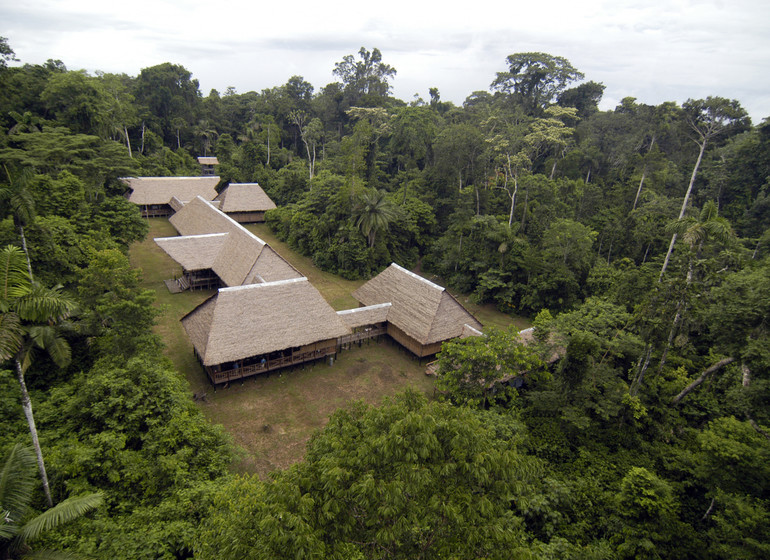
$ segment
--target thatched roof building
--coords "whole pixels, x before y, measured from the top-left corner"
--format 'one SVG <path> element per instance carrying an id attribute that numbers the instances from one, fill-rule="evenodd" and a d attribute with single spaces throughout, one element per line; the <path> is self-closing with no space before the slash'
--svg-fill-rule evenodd
<path id="1" fill-rule="evenodd" d="M 298 363 L 321 358 L 336 353 L 338 338 L 351 333 L 350 329 L 305 277 L 222 289 L 182 318 L 182 323 L 194 347 L 196 353 L 214 383 L 220 383 Z"/>
<path id="2" fill-rule="evenodd" d="M 213 156 L 201 156 L 197 158 L 197 159 L 202 168 L 202 176 L 211 176 L 215 175 L 214 166 L 219 164 L 217 157 Z"/>
<path id="3" fill-rule="evenodd" d="M 222 284 L 229 287 L 248 284 L 270 282 L 302 277 L 300 273 L 262 240 L 216 208 L 208 201 L 197 196 L 169 219 L 182 237 L 156 238 L 155 242 L 182 266 L 191 287 L 197 287 L 196 282 L 200 282 L 199 287 L 211 287 L 211 275 L 194 273 L 211 270 Z"/>
<path id="4" fill-rule="evenodd" d="M 386 269 L 354 292 L 353 296 L 364 306 L 371 306 L 388 302 L 392 304 L 387 315 L 388 326 L 387 331 L 390 336 L 420 357 L 431 355 L 440 351 L 442 342 L 458 337 L 480 331 L 482 324 L 442 287 L 393 263 Z"/>
<path id="5" fill-rule="evenodd" d="M 208 177 L 125 177 L 120 179 L 131 189 L 127 200 L 140 206 L 144 217 L 162 217 L 171 215 L 173 211 L 171 204 L 172 197 L 183 203 L 189 201 L 199 196 L 207 200 L 213 200 L 217 195 L 216 186 L 219 182 L 219 177 L 210 176 Z"/>
<path id="6" fill-rule="evenodd" d="M 219 209 L 239 223 L 263 222 L 265 211 L 277 208 L 275 204 L 263 190 L 258 183 L 230 183 L 214 200 L 219 202 Z"/>

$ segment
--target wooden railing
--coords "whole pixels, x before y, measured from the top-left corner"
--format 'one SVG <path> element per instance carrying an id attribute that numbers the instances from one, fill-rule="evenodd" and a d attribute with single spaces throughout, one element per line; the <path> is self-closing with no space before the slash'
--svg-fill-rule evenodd
<path id="1" fill-rule="evenodd" d="M 266 359 L 265 362 L 260 362 L 226 370 L 216 371 L 206 368 L 209 374 L 211 381 L 215 384 L 225 383 L 297 364 L 323 358 L 329 355 L 335 354 L 335 348 L 325 348 L 317 350 L 271 359 Z"/>
<path id="2" fill-rule="evenodd" d="M 386 334 L 387 329 L 384 325 L 383 327 L 374 327 L 358 332 L 343 336 L 338 339 L 338 346 L 343 346 L 343 345 L 368 339 L 378 336 Z"/>

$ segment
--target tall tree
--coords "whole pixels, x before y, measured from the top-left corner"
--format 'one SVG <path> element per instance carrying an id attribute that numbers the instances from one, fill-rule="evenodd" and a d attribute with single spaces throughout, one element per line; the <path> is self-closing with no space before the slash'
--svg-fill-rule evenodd
<path id="1" fill-rule="evenodd" d="M 0 202 L 5 211 L 11 214 L 14 224 L 18 229 L 23 251 L 26 257 L 29 279 L 33 281 L 33 274 L 26 239 L 24 227 L 33 221 L 35 214 L 35 206 L 33 194 L 29 188 L 29 184 L 32 177 L 32 171 L 28 168 L 24 168 L 13 177 L 7 167 L 3 166 L 9 183 L 0 185 Z"/>
<path id="2" fill-rule="evenodd" d="M 540 52 L 513 53 L 505 58 L 510 70 L 498 73 L 490 88 L 512 96 L 515 102 L 522 104 L 529 114 L 539 114 L 549 105 L 554 102 L 570 83 L 583 78 L 584 74 L 575 69 L 566 58 Z"/>
<path id="3" fill-rule="evenodd" d="M 53 506 L 49 484 L 34 418 L 31 400 L 25 382 L 25 372 L 31 362 L 31 353 L 34 347 L 46 350 L 54 362 L 61 367 L 70 361 L 70 348 L 55 327 L 70 316 L 75 308 L 75 303 L 61 292 L 59 288 L 49 289 L 32 282 L 25 274 L 23 253 L 16 247 L 8 245 L 0 253 L 0 362 L 12 361 L 21 392 L 22 406 L 33 442 L 44 490 L 49 507 Z"/>
<path id="4" fill-rule="evenodd" d="M 691 138 L 700 149 L 695 163 L 692 172 L 679 215 L 679 220 L 683 219 L 700 165 L 707 147 L 715 139 L 720 136 L 725 136 L 732 132 L 738 131 L 750 125 L 750 120 L 746 112 L 736 100 L 730 100 L 719 97 L 709 97 L 704 100 L 688 100 L 683 107 L 685 112 L 687 124 L 693 134 Z M 672 236 L 660 273 L 659 280 L 661 280 L 666 271 L 678 234 L 675 230 Z"/>
<path id="5" fill-rule="evenodd" d="M 164 63 L 159 65 L 143 69 L 137 78 L 135 95 L 138 102 L 146 106 L 152 116 L 152 121 L 158 125 L 167 146 L 181 143 L 179 137 L 182 132 L 186 135 L 191 124 L 195 122 L 197 107 L 200 100 L 199 84 L 197 79 L 192 79 L 192 74 L 182 66 L 169 63 Z"/>
<path id="6" fill-rule="evenodd" d="M 341 80 L 344 87 L 343 91 L 347 106 L 351 107 L 359 105 L 371 107 L 381 105 L 384 98 L 389 95 L 391 88 L 389 81 L 396 75 L 396 69 L 382 61 L 382 55 L 379 49 L 375 47 L 371 52 L 362 46 L 358 52 L 360 60 L 356 60 L 353 55 L 347 55 L 343 57 L 342 61 L 335 63 L 333 74 Z"/>

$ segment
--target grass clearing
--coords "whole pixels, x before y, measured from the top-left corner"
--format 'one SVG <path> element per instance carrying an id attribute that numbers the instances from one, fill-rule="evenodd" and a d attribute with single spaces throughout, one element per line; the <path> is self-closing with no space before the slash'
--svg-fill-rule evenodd
<path id="1" fill-rule="evenodd" d="M 188 380 L 192 393 L 207 393 L 207 400 L 200 403 L 201 411 L 214 423 L 222 424 L 242 451 L 233 469 L 238 472 L 255 473 L 264 478 L 273 470 L 286 468 L 303 458 L 306 444 L 314 431 L 325 425 L 331 413 L 358 399 L 375 405 L 409 387 L 429 395 L 433 395 L 433 378 L 425 375 L 425 365 L 397 344 L 384 337 L 379 341 L 371 341 L 338 354 L 333 365 L 320 361 L 252 378 L 215 390 L 209 383 L 205 373 L 193 354 L 193 350 L 180 321 L 183 316 L 212 295 L 214 291 L 189 291 L 178 294 L 169 293 L 163 281 L 181 274 L 181 268 L 154 243 L 153 238 L 177 235 L 175 229 L 165 218 L 150 218 L 150 231 L 146 240 L 131 247 L 130 259 L 133 266 L 143 270 L 143 287 L 155 291 L 162 312 L 154 329 L 165 342 L 165 352 L 176 368 Z M 250 230 L 268 243 L 302 273 L 322 294 L 335 310 L 357 307 L 358 303 L 350 294 L 364 282 L 350 281 L 317 269 L 309 258 L 299 255 L 277 239 L 265 224 L 247 225 Z M 504 327 L 513 322 L 522 329 L 524 324 L 495 310 L 493 306 L 478 306 L 468 300 L 467 296 L 454 296 L 485 324 Z"/>

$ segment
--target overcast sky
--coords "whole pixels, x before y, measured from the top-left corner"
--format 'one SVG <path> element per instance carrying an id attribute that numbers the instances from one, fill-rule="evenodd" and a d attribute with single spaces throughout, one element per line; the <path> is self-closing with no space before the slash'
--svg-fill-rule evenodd
<path id="1" fill-rule="evenodd" d="M 383 61 L 397 68 L 393 94 L 409 102 L 417 94 L 427 100 L 429 87 L 438 87 L 442 99 L 459 105 L 474 91 L 487 90 L 496 72 L 506 70 L 505 57 L 511 53 L 537 51 L 565 57 L 589 79 L 606 85 L 601 109 L 612 109 L 627 95 L 649 105 L 718 95 L 739 100 L 757 123 L 770 115 L 770 0 L 588 0 L 435 2 L 394 0 L 387 2 L 292 0 L 287 2 L 259 0 L 134 0 L 122 2 L 99 0 L 34 0 L 28 3 L 0 0 L 0 36 L 7 37 L 21 63 L 41 63 L 50 58 L 62 60 L 69 70 L 117 72 L 136 76 L 141 69 L 164 62 L 183 64 L 198 80 L 204 97 L 213 87 L 222 93 L 230 85 L 239 93 L 282 85 L 293 75 L 302 75 L 317 90 L 333 80 L 334 63 L 364 47 L 381 49 Z"/>

